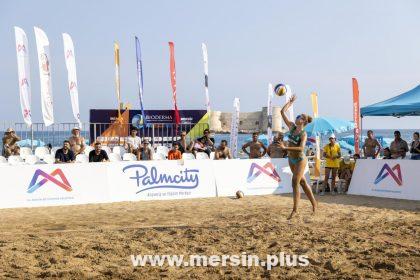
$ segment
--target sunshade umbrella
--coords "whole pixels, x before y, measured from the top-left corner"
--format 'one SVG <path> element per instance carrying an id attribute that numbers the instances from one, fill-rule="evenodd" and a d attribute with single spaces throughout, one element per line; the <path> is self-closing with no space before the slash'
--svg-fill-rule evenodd
<path id="1" fill-rule="evenodd" d="M 341 140 L 340 139 L 339 144 L 342 150 L 343 149 L 349 151 L 351 151 L 353 154 L 355 151 L 354 146 L 346 142 L 346 141 Z"/>
<path id="2" fill-rule="evenodd" d="M 20 147 L 31 147 L 32 145 L 32 140 L 30 139 L 24 139 L 22 140 L 17 142 L 17 145 Z M 40 140 L 35 140 L 34 138 L 33 143 L 33 147 L 41 147 L 45 146 L 45 144 L 44 142 Z"/>
<path id="3" fill-rule="evenodd" d="M 317 118 L 314 118 L 312 122 L 305 127 L 306 133 L 307 131 L 308 136 L 325 135 L 332 133 L 340 133 L 348 131 L 354 128 L 354 123 L 350 121 L 340 119 L 325 117 L 321 117 Z"/>

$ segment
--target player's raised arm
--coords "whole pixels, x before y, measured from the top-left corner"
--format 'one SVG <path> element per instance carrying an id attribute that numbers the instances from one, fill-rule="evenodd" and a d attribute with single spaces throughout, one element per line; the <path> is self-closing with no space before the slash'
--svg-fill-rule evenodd
<path id="1" fill-rule="evenodd" d="M 292 128 L 293 122 L 289 120 L 290 119 L 286 116 L 286 112 L 294 102 L 296 99 L 296 95 L 293 95 L 286 104 L 282 107 L 281 112 L 282 117 L 285 123 L 290 130 Z"/>

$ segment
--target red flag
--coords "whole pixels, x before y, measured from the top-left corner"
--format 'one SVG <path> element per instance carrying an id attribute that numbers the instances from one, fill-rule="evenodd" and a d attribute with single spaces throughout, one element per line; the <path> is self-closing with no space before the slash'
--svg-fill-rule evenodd
<path id="1" fill-rule="evenodd" d="M 173 99 L 175 115 L 175 122 L 176 124 L 180 124 L 180 119 L 179 112 L 177 107 L 176 94 L 176 72 L 175 65 L 174 48 L 174 44 L 173 42 L 169 42 L 170 54 L 170 70 L 171 84 L 173 92 Z"/>
<path id="2" fill-rule="evenodd" d="M 354 131 L 354 141 L 355 153 L 359 155 L 359 151 L 360 127 L 360 113 L 359 94 L 358 83 L 356 79 L 357 78 L 352 78 L 353 90 L 353 114 L 355 126 Z"/>

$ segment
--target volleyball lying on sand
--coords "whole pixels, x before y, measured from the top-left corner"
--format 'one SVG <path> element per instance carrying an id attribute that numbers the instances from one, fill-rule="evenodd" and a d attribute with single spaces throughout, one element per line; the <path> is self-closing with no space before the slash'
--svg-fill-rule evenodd
<path id="1" fill-rule="evenodd" d="M 287 89 L 285 84 L 277 84 L 274 88 L 274 93 L 278 96 L 282 96 L 286 94 L 287 90 Z"/>
<path id="2" fill-rule="evenodd" d="M 244 193 L 242 191 L 238 190 L 236 193 L 236 197 L 239 199 L 244 197 Z"/>

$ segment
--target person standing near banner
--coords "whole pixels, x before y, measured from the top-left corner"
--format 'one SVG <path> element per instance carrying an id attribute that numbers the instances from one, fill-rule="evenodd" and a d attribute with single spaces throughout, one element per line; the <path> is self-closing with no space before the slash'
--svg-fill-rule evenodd
<path id="1" fill-rule="evenodd" d="M 331 174 L 332 181 L 331 179 L 330 193 L 333 195 L 335 192 L 335 184 L 336 178 L 340 164 L 341 154 L 341 150 L 340 145 L 336 142 L 336 138 L 334 134 L 330 134 L 329 139 L 330 143 L 325 146 L 323 150 L 323 155 L 326 160 L 325 163 L 325 176 L 323 185 L 323 189 L 320 195 L 324 195 L 327 184 Z"/>
<path id="2" fill-rule="evenodd" d="M 285 158 L 287 155 L 287 151 L 281 148 L 282 143 L 284 146 L 284 134 L 281 132 L 278 133 L 278 134 L 274 139 L 273 143 L 270 144 L 267 149 L 267 153 L 270 157 L 271 158 Z"/>
<path id="3" fill-rule="evenodd" d="M 367 138 L 366 138 L 363 146 L 363 150 L 364 158 L 368 158 L 375 159 L 377 158 L 382 148 L 380 143 L 379 142 L 374 136 L 374 134 L 372 130 L 368 130 L 367 134 Z"/>
<path id="4" fill-rule="evenodd" d="M 248 155 L 250 159 L 258 159 L 264 157 L 267 152 L 267 148 L 265 146 L 262 142 L 258 140 L 258 135 L 260 135 L 256 132 L 255 131 L 252 135 L 252 141 L 249 142 L 243 145 L 242 148 L 243 152 Z M 249 147 L 249 153 L 247 149 L 247 148 Z"/>
<path id="5" fill-rule="evenodd" d="M 296 100 L 296 96 L 294 94 L 283 107 L 281 111 L 282 118 L 289 129 L 288 139 L 289 137 L 288 147 L 281 143 L 280 147 L 288 152 L 289 165 L 293 175 L 292 177 L 293 197 L 293 209 L 288 218 L 290 221 L 298 212 L 298 208 L 300 197 L 299 185 L 301 186 L 312 205 L 313 213 L 316 213 L 317 203 L 311 189 L 306 180 L 304 175 L 307 164 L 307 159 L 304 153 L 304 149 L 307 141 L 307 135 L 305 130 L 305 126 L 312 121 L 311 117 L 305 114 L 297 115 L 295 122 L 290 121 L 286 114 L 286 113 Z"/>

